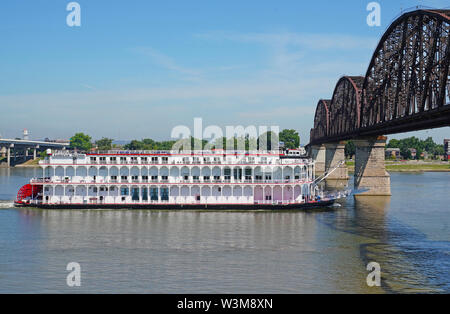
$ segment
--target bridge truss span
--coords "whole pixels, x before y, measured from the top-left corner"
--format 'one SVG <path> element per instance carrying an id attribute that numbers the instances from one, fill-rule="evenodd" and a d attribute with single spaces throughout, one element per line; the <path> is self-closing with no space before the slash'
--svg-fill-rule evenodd
<path id="1" fill-rule="evenodd" d="M 344 76 L 338 81 L 328 108 L 329 114 L 325 117 L 323 113 L 323 105 L 319 102 L 316 111 L 314 128 L 311 132 L 311 144 L 318 144 L 367 136 L 376 136 L 444 126 L 450 125 L 450 83 L 449 74 L 450 52 L 450 10 L 419 10 L 406 13 L 392 23 L 381 39 L 373 55 L 365 77 Z M 322 128 L 327 125 L 326 131 Z"/>
<path id="2" fill-rule="evenodd" d="M 325 100 L 321 99 L 318 104 L 317 107 L 315 115 L 314 123 L 314 127 L 311 131 L 311 133 L 310 137 L 312 138 L 316 137 L 317 138 L 321 138 L 327 136 L 328 132 L 329 124 L 329 109 L 331 101 L 332 100 Z"/>
<path id="3" fill-rule="evenodd" d="M 330 106 L 330 114 L 329 135 L 333 136 L 354 131 L 358 128 L 360 121 L 361 97 L 361 90 L 364 79 L 364 77 L 357 77 L 343 76 L 338 82 L 334 91 Z"/>

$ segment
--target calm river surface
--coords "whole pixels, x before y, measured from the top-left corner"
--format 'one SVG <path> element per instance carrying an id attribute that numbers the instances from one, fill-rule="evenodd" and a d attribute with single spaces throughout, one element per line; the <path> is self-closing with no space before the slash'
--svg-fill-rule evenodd
<path id="1" fill-rule="evenodd" d="M 33 176 L 40 176 L 36 169 L 4 169 L 0 170 L 0 293 L 73 293 L 77 292 L 136 293 L 346 293 L 424 292 L 450 293 L 450 173 L 391 174 L 393 196 L 389 198 L 350 198 L 338 207 L 316 212 L 201 212 L 106 210 L 60 210 L 14 209 L 11 204 L 19 188 Z M 366 283 L 366 265 L 372 261 L 380 263 L 382 274 L 382 287 L 369 288 Z M 81 287 L 68 287 L 66 283 L 66 265 L 72 261 L 81 264 Z"/>

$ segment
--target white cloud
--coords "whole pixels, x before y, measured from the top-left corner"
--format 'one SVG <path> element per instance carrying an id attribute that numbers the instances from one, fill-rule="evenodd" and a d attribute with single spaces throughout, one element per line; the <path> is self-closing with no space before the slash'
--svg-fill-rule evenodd
<path id="1" fill-rule="evenodd" d="M 192 101 L 210 99 L 234 100 L 244 102 L 248 100 L 269 97 L 276 97 L 280 99 L 299 99 L 314 94 L 318 88 L 321 92 L 327 88 L 322 79 L 306 79 L 300 78 L 292 81 L 276 80 L 237 81 L 220 84 L 216 83 L 200 84 L 189 86 L 158 88 L 138 88 L 123 90 L 97 90 L 77 92 L 28 94 L 12 95 L 0 95 L 0 106 L 5 109 L 31 108 L 29 106 L 40 107 L 47 109 L 68 107 L 101 106 L 105 105 L 112 106 L 141 103 L 152 106 L 164 101 Z"/>
<path id="2" fill-rule="evenodd" d="M 326 50 L 330 49 L 337 50 L 374 49 L 379 39 L 374 38 L 339 34 L 321 34 L 299 33 L 286 32 L 274 33 L 243 33 L 221 32 L 205 32 L 193 35 L 198 38 L 212 40 L 225 40 L 236 41 L 246 43 L 256 43 L 274 46 L 285 46 L 290 45 L 315 50 Z"/>
<path id="3" fill-rule="evenodd" d="M 199 79 L 202 74 L 202 71 L 195 69 L 190 68 L 179 65 L 174 59 L 162 53 L 151 47 L 139 47 L 133 49 L 134 51 L 149 57 L 156 64 L 168 70 L 180 73 L 181 74 L 188 75 L 190 79 L 195 80 Z"/>

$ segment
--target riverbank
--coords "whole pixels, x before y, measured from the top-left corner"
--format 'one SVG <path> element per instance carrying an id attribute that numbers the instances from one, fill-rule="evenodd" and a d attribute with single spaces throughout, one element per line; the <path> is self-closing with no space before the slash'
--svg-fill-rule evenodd
<path id="1" fill-rule="evenodd" d="M 450 162 L 432 161 L 385 161 L 386 170 L 389 172 L 450 172 Z M 354 172 L 354 161 L 347 161 L 346 164 L 350 173 Z"/>
<path id="2" fill-rule="evenodd" d="M 18 168 L 35 167 L 39 167 L 39 161 L 42 159 L 38 158 L 34 160 L 29 160 L 24 163 L 16 165 L 14 166 Z"/>

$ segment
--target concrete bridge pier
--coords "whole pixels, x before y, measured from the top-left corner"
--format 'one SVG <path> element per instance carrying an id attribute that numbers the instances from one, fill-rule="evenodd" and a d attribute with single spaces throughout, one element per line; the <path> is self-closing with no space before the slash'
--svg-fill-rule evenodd
<path id="1" fill-rule="evenodd" d="M 317 175 L 320 175 L 325 172 L 326 149 L 325 145 L 312 145 L 310 149 L 311 149 L 310 154 L 311 158 L 315 161 L 315 170 Z"/>
<path id="2" fill-rule="evenodd" d="M 329 143 L 325 144 L 326 151 L 325 158 L 325 171 L 329 171 L 335 167 L 343 160 L 345 160 L 345 142 L 340 142 L 338 143 Z M 330 175 L 326 180 L 348 180 L 349 176 L 348 175 L 348 170 L 345 164 L 343 164 Z"/>
<path id="3" fill-rule="evenodd" d="M 391 196 L 390 183 L 390 176 L 385 167 L 385 148 L 387 137 L 381 136 L 354 140 L 356 150 L 355 157 L 355 164 L 354 185 L 355 189 L 368 189 L 368 191 L 358 195 L 367 196 Z"/>
<path id="4" fill-rule="evenodd" d="M 7 167 L 10 167 L 11 165 L 11 148 L 15 147 L 14 146 L 14 144 L 11 144 L 11 145 L 7 147 Z"/>

